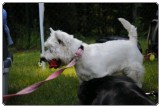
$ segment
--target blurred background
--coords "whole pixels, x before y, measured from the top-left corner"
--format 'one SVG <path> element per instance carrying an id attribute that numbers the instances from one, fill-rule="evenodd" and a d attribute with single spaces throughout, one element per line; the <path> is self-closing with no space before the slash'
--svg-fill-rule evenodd
<path id="1" fill-rule="evenodd" d="M 59 29 L 69 33 L 70 34 L 74 34 L 74 36 L 86 42 L 90 39 L 97 39 L 109 35 L 123 35 L 127 33 L 120 23 L 116 18 L 122 17 L 128 20 L 138 28 L 139 37 L 147 37 L 149 26 L 153 18 L 157 17 L 156 14 L 157 14 L 158 6 L 156 3 L 45 3 L 44 22 L 44 28 L 45 40 L 49 35 L 49 26 L 56 30 Z M 39 16 L 39 12 L 38 3 L 4 3 L 3 8 L 7 10 L 8 15 L 7 19 L 11 34 L 14 42 L 14 46 L 16 50 L 33 49 L 40 49 Z"/>

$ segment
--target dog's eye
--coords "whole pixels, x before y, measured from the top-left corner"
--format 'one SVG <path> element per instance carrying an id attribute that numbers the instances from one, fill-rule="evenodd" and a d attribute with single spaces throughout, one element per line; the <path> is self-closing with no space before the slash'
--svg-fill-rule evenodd
<path id="1" fill-rule="evenodd" d="M 58 39 L 58 43 L 61 44 L 62 42 L 62 41 Z"/>
<path id="2" fill-rule="evenodd" d="M 64 46 L 64 43 L 60 40 L 58 38 L 58 43 Z"/>

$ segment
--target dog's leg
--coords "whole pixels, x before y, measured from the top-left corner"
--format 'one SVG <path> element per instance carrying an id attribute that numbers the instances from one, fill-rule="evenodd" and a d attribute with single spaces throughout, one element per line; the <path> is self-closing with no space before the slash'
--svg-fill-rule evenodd
<path id="1" fill-rule="evenodd" d="M 126 71 L 125 69 L 125 74 L 129 77 L 133 79 L 137 84 L 140 88 L 142 88 L 142 84 L 144 76 L 144 67 L 139 63 L 131 63 L 131 66 L 130 64 L 129 69 L 128 67 Z"/>

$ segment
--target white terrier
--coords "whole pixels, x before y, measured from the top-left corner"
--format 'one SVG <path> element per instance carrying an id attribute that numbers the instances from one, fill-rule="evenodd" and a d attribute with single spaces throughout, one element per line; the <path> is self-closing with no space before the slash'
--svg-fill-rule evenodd
<path id="1" fill-rule="evenodd" d="M 41 54 L 41 60 L 45 61 L 50 62 L 53 60 L 57 62 L 51 66 L 55 68 L 69 63 L 73 58 L 74 57 L 76 52 L 80 46 L 83 46 L 84 50 L 83 54 L 82 55 L 78 60 L 75 66 L 76 72 L 79 78 L 80 82 L 87 81 L 94 78 L 98 78 L 103 77 L 107 75 L 112 75 L 117 72 L 119 71 L 123 71 L 123 73 L 129 77 L 130 77 L 136 82 L 139 87 L 142 87 L 142 82 L 144 74 L 143 59 L 143 57 L 137 46 L 137 32 L 136 28 L 123 18 L 119 18 L 119 20 L 127 31 L 128 31 L 129 40 L 117 40 L 105 42 L 106 43 L 87 44 L 75 38 L 73 38 L 73 35 L 70 35 L 64 32 L 59 30 L 55 31 L 54 30 L 50 28 L 51 31 L 50 36 L 45 43 L 45 47 L 49 48 L 48 49 L 42 56 Z"/>

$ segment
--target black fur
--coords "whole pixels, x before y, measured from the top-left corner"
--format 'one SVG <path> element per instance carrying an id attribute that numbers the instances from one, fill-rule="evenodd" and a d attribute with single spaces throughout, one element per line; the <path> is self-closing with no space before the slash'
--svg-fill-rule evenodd
<path id="1" fill-rule="evenodd" d="M 153 105 L 154 103 L 150 100 L 147 97 L 143 91 L 137 86 L 133 80 L 127 77 L 121 76 L 106 76 L 102 78 L 98 78 L 83 82 L 79 87 L 78 93 L 78 97 L 80 102 L 80 104 L 87 105 Z"/>

